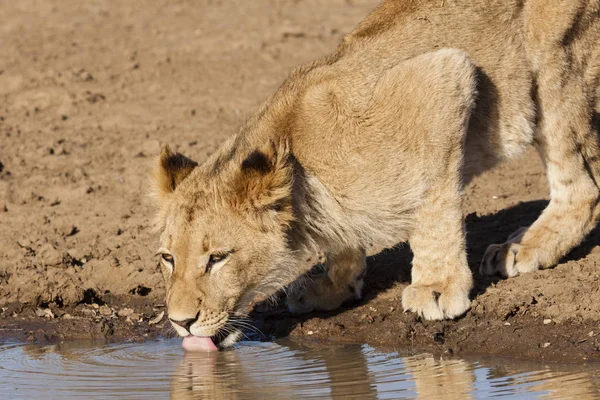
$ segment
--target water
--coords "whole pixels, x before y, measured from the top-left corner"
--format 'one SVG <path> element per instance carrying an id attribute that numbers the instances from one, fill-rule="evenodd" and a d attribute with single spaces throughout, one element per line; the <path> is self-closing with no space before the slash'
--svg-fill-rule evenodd
<path id="1" fill-rule="evenodd" d="M 600 365 L 569 366 L 522 363 L 506 360 L 468 360 L 455 358 L 441 359 L 425 354 L 402 357 L 398 352 L 372 348 L 366 345 L 329 345 L 303 344 L 287 341 L 263 343 L 242 343 L 234 350 L 209 354 L 183 354 L 179 339 L 141 343 L 98 346 L 73 342 L 49 346 L 10 344 L 0 345 L 0 399 L 28 399 L 111 398 L 128 399 L 151 398 L 194 399 L 282 399 L 295 398 L 372 399 L 405 398 L 459 399 L 496 397 L 521 399 L 534 398 L 595 398 L 600 396 Z"/>

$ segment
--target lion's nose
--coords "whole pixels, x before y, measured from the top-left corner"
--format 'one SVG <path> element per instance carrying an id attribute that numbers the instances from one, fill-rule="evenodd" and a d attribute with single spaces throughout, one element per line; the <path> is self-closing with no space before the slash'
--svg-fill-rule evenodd
<path id="1" fill-rule="evenodd" d="M 192 324 L 197 321 L 199 314 L 197 314 L 195 318 L 186 319 L 182 320 L 175 320 L 171 318 L 169 318 L 170 321 L 175 324 L 189 331 Z"/>

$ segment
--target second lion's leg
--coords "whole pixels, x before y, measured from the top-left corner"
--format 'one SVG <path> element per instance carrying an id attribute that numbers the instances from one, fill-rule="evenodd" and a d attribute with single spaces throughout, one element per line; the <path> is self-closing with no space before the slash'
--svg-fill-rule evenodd
<path id="1" fill-rule="evenodd" d="M 561 2 L 562 16 L 552 24 L 525 23 L 527 52 L 536 77 L 536 96 L 538 104 L 539 121 L 535 144 L 544 162 L 550 188 L 550 203 L 537 220 L 520 235 L 516 235 L 506 243 L 489 247 L 482 262 L 481 272 L 485 274 L 498 274 L 509 277 L 553 266 L 572 249 L 583 241 L 586 235 L 595 227 L 600 211 L 600 150 L 598 140 L 598 128 L 594 116 L 598 111 L 598 86 L 600 82 L 600 55 L 592 50 L 599 40 L 600 22 L 596 5 L 586 2 Z M 526 21 L 540 21 L 552 15 L 552 11 L 542 3 L 530 2 L 525 7 Z M 571 39 L 576 31 L 577 40 Z"/>
<path id="2" fill-rule="evenodd" d="M 329 255 L 325 264 L 326 274 L 316 277 L 302 277 L 300 282 L 288 294 L 288 307 L 291 312 L 298 313 L 310 312 L 314 310 L 327 311 L 338 308 L 345 302 L 360 299 L 362 295 L 363 279 L 366 269 L 365 254 L 364 250 L 347 249 L 345 251 Z"/>
<path id="3" fill-rule="evenodd" d="M 529 227 L 514 235 L 504 244 L 491 245 L 485 253 L 480 269 L 483 274 L 491 275 L 496 274 L 508 277 L 553 266 L 574 247 L 580 244 L 598 220 L 600 192 L 597 179 L 600 178 L 600 153 L 598 149 L 597 134 L 592 124 L 590 108 L 582 80 L 575 77 L 561 88 L 541 86 L 540 92 L 544 113 L 540 122 L 537 146 L 545 165 L 551 192 L 551 201 L 538 219 Z"/>

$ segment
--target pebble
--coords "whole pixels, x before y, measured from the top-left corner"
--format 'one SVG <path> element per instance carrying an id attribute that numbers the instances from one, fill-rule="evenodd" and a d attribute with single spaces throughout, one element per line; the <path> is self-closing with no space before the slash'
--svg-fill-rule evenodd
<path id="1" fill-rule="evenodd" d="M 118 316 L 123 317 L 127 317 L 132 315 L 134 311 L 130 308 L 122 308 L 122 309 L 118 311 Z"/>
<path id="2" fill-rule="evenodd" d="M 79 260 L 84 257 L 84 255 L 82 251 L 75 248 L 67 250 L 67 253 L 70 257 L 74 259 Z"/>
<path id="3" fill-rule="evenodd" d="M 41 317 L 50 318 L 54 318 L 54 315 L 50 309 L 45 309 L 37 308 L 35 312 L 36 316 Z"/>
<path id="4" fill-rule="evenodd" d="M 543 322 L 544 325 L 550 324 L 552 321 L 551 319 L 544 319 Z"/>
<path id="5" fill-rule="evenodd" d="M 154 318 L 149 321 L 149 324 L 152 325 L 158 324 L 163 318 L 165 313 L 165 312 L 163 311 L 160 313 Z"/>
<path id="6" fill-rule="evenodd" d="M 50 244 L 48 243 L 43 245 L 38 249 L 37 254 L 41 259 L 45 265 L 59 265 L 62 261 L 62 255 Z"/>
<path id="7" fill-rule="evenodd" d="M 96 311 L 92 309 L 85 308 L 81 310 L 82 313 L 87 316 L 96 316 Z"/>
<path id="8" fill-rule="evenodd" d="M 18 245 L 21 247 L 26 248 L 30 248 L 32 244 L 32 243 L 29 239 L 25 238 L 26 239 L 21 239 L 17 241 Z"/>
<path id="9" fill-rule="evenodd" d="M 67 320 L 73 319 L 73 316 L 67 313 L 66 313 L 60 318 Z"/>
<path id="10" fill-rule="evenodd" d="M 112 309 L 106 305 L 104 305 L 99 307 L 99 313 L 104 316 L 111 316 L 113 313 Z"/>
<path id="11" fill-rule="evenodd" d="M 590 337 L 594 336 L 594 331 L 590 331 L 588 334 L 589 338 Z"/>
<path id="12" fill-rule="evenodd" d="M 505 322 L 504 325 L 507 326 L 511 326 L 510 322 Z"/>
<path id="13" fill-rule="evenodd" d="M 140 320 L 141 316 L 139 313 L 134 313 L 132 314 L 131 314 L 129 318 L 133 321 L 136 322 L 138 322 Z"/>
<path id="14" fill-rule="evenodd" d="M 551 344 L 550 342 L 547 342 L 543 344 L 542 347 L 545 348 L 549 347 Z"/>
<path id="15" fill-rule="evenodd" d="M 308 335 L 312 335 L 315 333 L 311 330 L 307 332 Z"/>
<path id="16" fill-rule="evenodd" d="M 78 228 L 73 225 L 72 223 L 64 223 L 66 224 L 62 224 L 57 227 L 57 231 L 64 236 L 71 236 L 77 233 L 78 232 Z"/>

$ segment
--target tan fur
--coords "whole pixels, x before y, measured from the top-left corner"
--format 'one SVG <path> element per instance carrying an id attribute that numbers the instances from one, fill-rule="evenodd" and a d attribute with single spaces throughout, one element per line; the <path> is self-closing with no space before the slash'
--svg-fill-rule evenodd
<path id="1" fill-rule="evenodd" d="M 482 273 L 510 276 L 554 265 L 594 227 L 598 218 L 600 163 L 597 132 L 600 119 L 600 0 L 387 0 L 358 26 L 333 54 L 296 69 L 277 91 L 239 131 L 199 168 L 171 157 L 181 157 L 164 152 L 157 177 L 161 247 L 175 258 L 175 269 L 166 271 L 169 314 L 175 320 L 198 318 L 188 330 L 197 335 L 211 335 L 231 330 L 231 313 L 240 312 L 254 297 L 266 297 L 296 281 L 287 295 L 290 310 L 334 309 L 345 301 L 360 297 L 366 255 L 408 240 L 414 253 L 412 283 L 403 293 L 402 306 L 429 319 L 455 318 L 468 310 L 472 276 L 467 264 L 461 204 L 463 186 L 474 176 L 504 160 L 516 158 L 532 143 L 538 148 L 547 168 L 552 200 L 537 222 L 510 238 L 506 244 L 490 246 L 481 265 Z M 229 255 L 219 269 L 206 272 L 207 262 L 214 253 Z M 301 277 L 322 261 L 326 273 Z"/>

